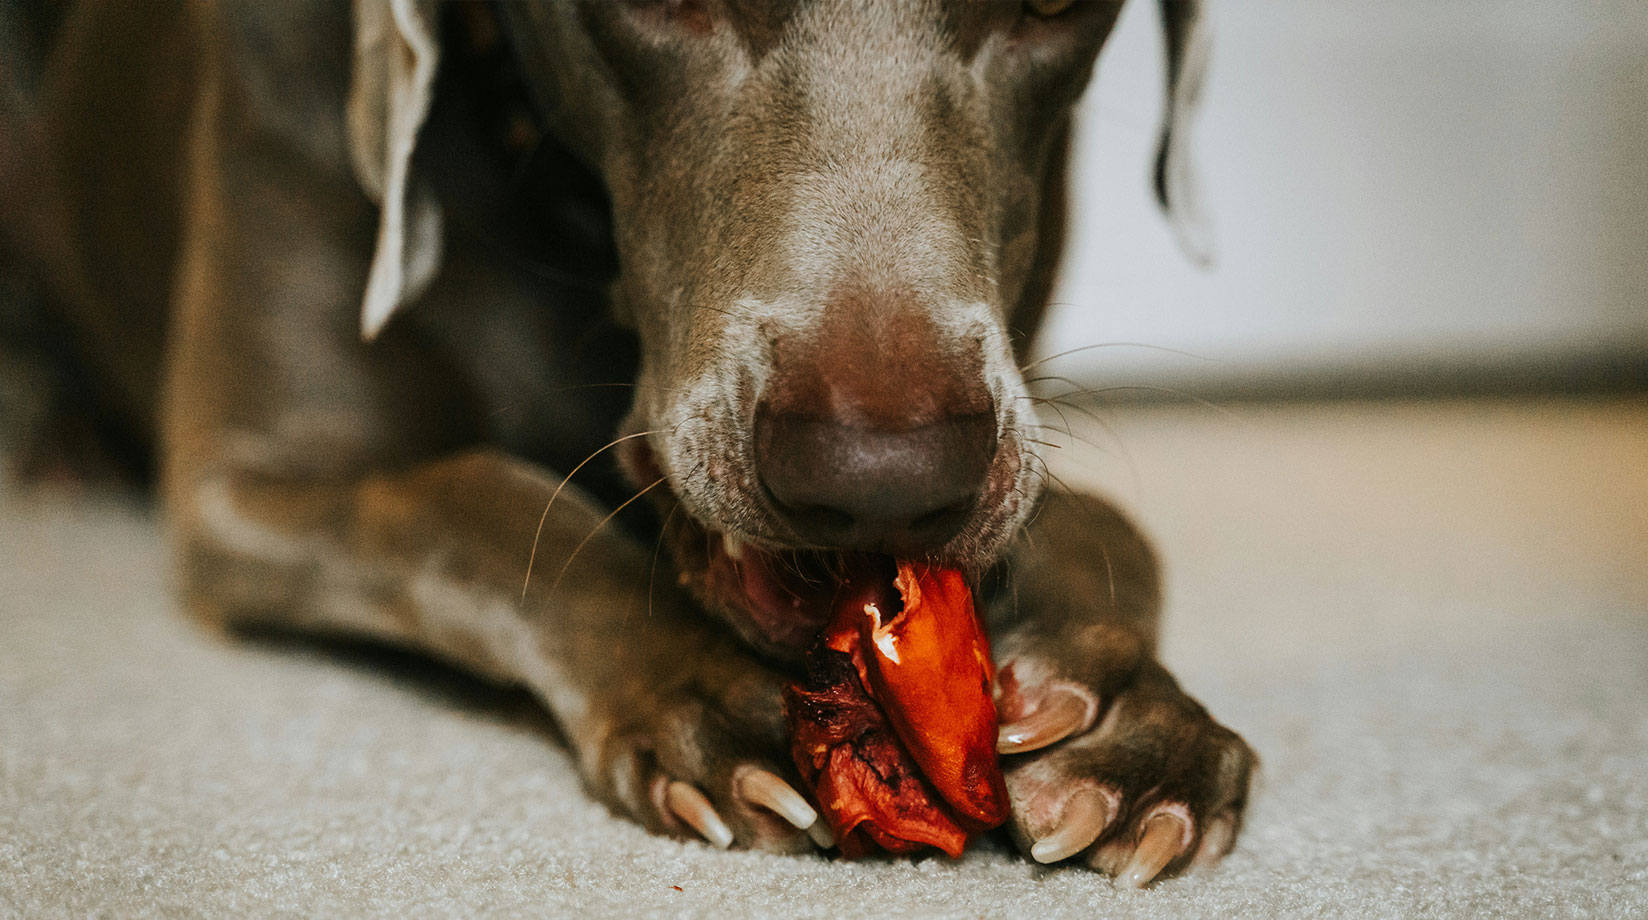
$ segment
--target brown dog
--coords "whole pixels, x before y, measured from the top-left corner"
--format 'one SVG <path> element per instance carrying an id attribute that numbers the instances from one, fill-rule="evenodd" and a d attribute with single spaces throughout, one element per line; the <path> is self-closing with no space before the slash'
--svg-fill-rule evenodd
<path id="1" fill-rule="evenodd" d="M 8 14 L 20 48 L 5 115 L 7 228 L 39 268 L 108 407 L 129 429 L 156 438 L 184 596 L 209 621 L 363 635 L 425 651 L 538 693 L 564 728 L 592 791 L 656 831 L 696 830 L 714 843 L 793 849 L 822 838 L 813 808 L 790 787 L 779 688 L 826 612 L 816 581 L 845 550 L 927 557 L 977 574 L 1000 667 L 1001 739 L 1018 843 L 1043 863 L 1074 858 L 1135 885 L 1223 855 L 1238 832 L 1254 756 L 1182 691 L 1154 659 L 1158 575 L 1145 541 L 1104 502 L 1044 490 L 1035 416 L 1018 365 L 1045 307 L 1060 247 L 1070 115 L 1120 3 L 652 0 L 439 5 L 421 0 L 163 5 L 87 0 L 71 10 Z M 1196 3 L 1166 0 L 1174 126 L 1201 76 Z M 1172 212 L 1188 205 L 1177 147 L 1165 142 L 1157 188 Z M 614 508 L 658 510 L 603 527 Z"/>

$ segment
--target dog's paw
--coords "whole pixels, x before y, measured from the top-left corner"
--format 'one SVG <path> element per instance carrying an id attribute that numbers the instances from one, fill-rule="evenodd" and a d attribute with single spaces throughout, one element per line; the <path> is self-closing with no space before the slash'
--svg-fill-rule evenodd
<path id="1" fill-rule="evenodd" d="M 792 781 L 780 726 L 776 735 L 770 720 L 739 717 L 739 706 L 725 706 L 684 693 L 667 697 L 650 694 L 610 708 L 595 734 L 579 745 L 585 778 L 597 796 L 615 810 L 655 832 L 684 838 L 699 837 L 720 848 L 739 846 L 775 852 L 800 852 L 833 846 L 828 827 Z"/>
<path id="2" fill-rule="evenodd" d="M 1025 648 L 1008 657 L 999 673 L 1000 749 L 1012 804 L 1011 833 L 1020 848 L 1039 863 L 1077 861 L 1114 877 L 1119 885 L 1139 888 L 1155 879 L 1219 861 L 1235 844 L 1257 759 L 1250 746 L 1187 696 L 1161 667 L 1138 653 L 1138 644 L 1112 634 L 1079 637 L 1059 647 Z M 1109 643 L 1106 649 L 1084 649 L 1087 639 Z"/>

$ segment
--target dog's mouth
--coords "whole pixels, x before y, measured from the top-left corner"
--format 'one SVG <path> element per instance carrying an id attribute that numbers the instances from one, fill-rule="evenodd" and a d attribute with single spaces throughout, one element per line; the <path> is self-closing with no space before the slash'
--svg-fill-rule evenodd
<path id="1" fill-rule="evenodd" d="M 750 644 L 778 657 L 795 658 L 806 650 L 829 621 L 840 591 L 848 582 L 892 581 L 896 566 L 894 558 L 883 554 L 817 549 L 766 549 L 677 514 L 663 534 L 676 560 L 680 583 L 704 606 L 725 618 Z"/>
<path id="2" fill-rule="evenodd" d="M 731 625 L 747 643 L 776 658 L 798 661 L 829 621 L 840 591 L 846 583 L 892 582 L 897 566 L 892 555 L 822 548 L 782 548 L 762 546 L 700 521 L 687 512 L 667 483 L 652 492 L 655 507 L 663 517 L 661 539 L 675 562 L 678 581 L 702 606 Z M 648 445 L 632 441 L 624 457 L 629 469 L 655 479 L 663 479 Z"/>
<path id="3" fill-rule="evenodd" d="M 691 513 L 657 463 L 650 445 L 640 438 L 627 442 L 621 452 L 623 463 L 633 480 L 659 483 L 647 494 L 662 521 L 660 545 L 674 561 L 678 583 L 708 612 L 726 622 L 748 644 L 775 659 L 798 662 L 828 624 L 842 592 L 850 585 L 892 584 L 900 559 L 889 553 L 846 548 L 785 546 L 771 538 L 751 539 Z M 934 547 L 936 553 L 922 553 L 921 562 L 952 564 L 979 576 L 982 566 L 966 558 L 954 558 Z"/>

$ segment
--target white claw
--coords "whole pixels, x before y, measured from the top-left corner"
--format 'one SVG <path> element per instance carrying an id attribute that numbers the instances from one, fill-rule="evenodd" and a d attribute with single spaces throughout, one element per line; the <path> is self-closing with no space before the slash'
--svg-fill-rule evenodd
<path id="1" fill-rule="evenodd" d="M 1234 843 L 1235 831 L 1235 818 L 1227 813 L 1208 822 L 1193 862 L 1196 867 L 1202 868 L 1214 865 L 1228 853 Z"/>
<path id="2" fill-rule="evenodd" d="M 1092 844 L 1113 819 L 1116 808 L 1115 800 L 1098 789 L 1084 788 L 1072 794 L 1062 809 L 1057 827 L 1037 841 L 1031 848 L 1031 855 L 1036 861 L 1046 864 L 1060 861 L 1084 850 Z"/>
<path id="3" fill-rule="evenodd" d="M 728 849 L 733 841 L 732 831 L 715 810 L 712 804 L 698 789 L 684 782 L 672 781 L 667 787 L 665 800 L 670 811 L 696 830 L 711 844 L 722 849 Z"/>
<path id="4" fill-rule="evenodd" d="M 1188 822 L 1179 815 L 1171 812 L 1163 812 L 1154 816 L 1146 823 L 1139 843 L 1131 860 L 1116 878 L 1116 885 L 1137 890 L 1148 884 L 1184 849 L 1190 835 Z"/>
<path id="5" fill-rule="evenodd" d="M 837 845 L 832 831 L 827 822 L 821 818 L 806 829 L 807 834 L 820 849 L 827 850 Z"/>
<path id="6" fill-rule="evenodd" d="M 1084 729 L 1093 719 L 1096 707 L 1080 694 L 1069 690 L 1053 690 L 1035 710 L 1019 721 L 1001 726 L 998 733 L 997 749 L 999 753 L 1010 754 L 1032 751 L 1050 745 Z"/>
<path id="7" fill-rule="evenodd" d="M 756 767 L 741 767 L 733 785 L 740 796 L 775 813 L 799 829 L 806 830 L 818 822 L 818 814 L 799 793 L 783 780 L 769 771 Z"/>

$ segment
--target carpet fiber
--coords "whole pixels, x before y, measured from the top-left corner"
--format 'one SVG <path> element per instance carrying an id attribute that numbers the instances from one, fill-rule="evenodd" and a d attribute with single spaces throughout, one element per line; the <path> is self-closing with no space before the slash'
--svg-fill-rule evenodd
<path id="1" fill-rule="evenodd" d="M 291 642 L 221 638 L 184 619 L 168 596 L 162 530 L 141 507 L 42 494 L 0 496 L 0 916 L 444 916 L 449 915 L 882 917 L 1625 917 L 1648 917 L 1648 400 L 1601 402 L 1465 402 L 1124 410 L 1077 431 L 1094 445 L 1061 450 L 1059 475 L 1115 494 L 1156 537 L 1169 570 L 1165 657 L 1187 687 L 1254 744 L 1265 760 L 1260 789 L 1239 847 L 1219 870 L 1128 893 L 1085 871 L 1035 868 L 993 845 L 949 859 L 855 863 L 721 851 L 649 836 L 588 801 L 552 733 L 526 702 L 399 656 Z"/>

